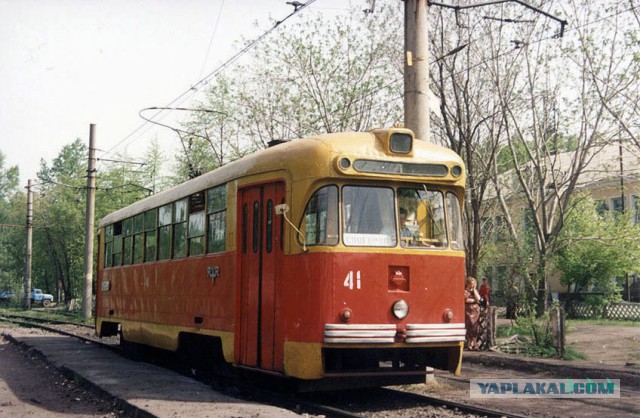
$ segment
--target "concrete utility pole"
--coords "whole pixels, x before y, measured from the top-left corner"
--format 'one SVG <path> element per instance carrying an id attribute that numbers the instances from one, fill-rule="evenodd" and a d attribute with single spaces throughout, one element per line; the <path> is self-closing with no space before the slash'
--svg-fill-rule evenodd
<path id="1" fill-rule="evenodd" d="M 404 122 L 405 127 L 412 130 L 417 138 L 426 141 L 430 141 L 429 82 L 429 54 L 428 31 L 428 9 L 427 0 L 404 0 L 405 6 L 405 48 L 404 85 L 405 89 L 404 102 Z"/>
<path id="2" fill-rule="evenodd" d="M 96 162 L 95 151 L 95 124 L 90 124 L 89 154 L 88 158 L 86 210 L 85 252 L 84 259 L 84 277 L 83 294 L 82 311 L 84 320 L 92 318 L 92 301 L 93 295 L 92 291 L 93 283 L 93 252 L 94 230 L 95 206 L 95 166 Z"/>
<path id="3" fill-rule="evenodd" d="M 515 3 L 525 8 L 532 10 L 560 23 L 560 30 L 556 37 L 562 38 L 567 22 L 529 4 L 524 0 L 492 0 L 475 4 L 462 5 L 458 4 L 450 4 L 425 0 L 403 0 L 405 4 L 405 50 L 404 85 L 405 89 L 404 102 L 404 124 L 406 128 L 413 130 L 416 138 L 426 141 L 430 141 L 430 115 L 429 100 L 430 96 L 429 81 L 429 63 L 428 10 L 429 5 L 453 9 L 457 12 L 463 10 L 506 3 Z"/>
<path id="4" fill-rule="evenodd" d="M 31 309 L 30 297 L 32 278 L 32 250 L 33 208 L 33 201 L 32 182 L 29 178 L 27 188 L 27 212 L 26 223 L 27 239 L 25 275 L 25 280 L 24 287 L 25 291 L 24 308 L 26 311 Z"/>

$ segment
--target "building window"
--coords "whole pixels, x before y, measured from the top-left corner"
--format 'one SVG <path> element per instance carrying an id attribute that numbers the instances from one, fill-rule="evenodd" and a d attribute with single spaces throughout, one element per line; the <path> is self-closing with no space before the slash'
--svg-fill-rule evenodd
<path id="1" fill-rule="evenodd" d="M 632 195 L 632 216 L 634 224 L 636 224 L 640 223 L 640 195 Z"/>
<path id="2" fill-rule="evenodd" d="M 624 203 L 625 203 L 623 198 L 624 197 L 620 196 L 619 197 L 615 197 L 610 199 L 611 201 L 611 207 L 614 213 L 623 213 L 625 207 Z"/>
<path id="3" fill-rule="evenodd" d="M 596 200 L 596 210 L 600 216 L 602 216 L 606 213 L 609 212 L 609 207 L 604 199 L 598 199 L 600 200 Z"/>

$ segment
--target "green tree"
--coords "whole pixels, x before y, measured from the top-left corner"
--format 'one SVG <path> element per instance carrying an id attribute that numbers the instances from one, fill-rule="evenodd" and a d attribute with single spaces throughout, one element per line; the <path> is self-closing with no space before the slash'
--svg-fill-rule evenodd
<path id="1" fill-rule="evenodd" d="M 18 185 L 19 175 L 19 170 L 18 166 L 8 167 L 5 168 L 5 156 L 0 150 L 0 204 L 6 204 L 7 199 L 16 191 Z"/>
<path id="2" fill-rule="evenodd" d="M 251 60 L 241 63 L 212 80 L 209 89 L 199 107 L 208 112 L 194 112 L 190 120 L 183 125 L 192 135 L 181 135 L 184 154 L 180 157 L 177 172 L 192 176 L 219 166 L 258 149 L 265 148 L 271 140 L 289 140 L 322 133 L 352 130 L 360 131 L 382 126 L 388 126 L 401 119 L 402 89 L 400 66 L 402 62 L 402 25 L 392 25 L 388 22 L 401 22 L 400 3 L 376 9 L 376 13 L 366 15 L 359 9 L 353 9 L 350 15 L 329 17 L 309 12 L 293 23 L 281 28 L 280 36 L 275 36 L 251 49 Z"/>
<path id="3" fill-rule="evenodd" d="M 16 209 L 24 196 L 18 190 L 19 166 L 5 167 L 5 156 L 0 150 L 0 290 L 8 289 L 17 290 L 19 286 L 19 280 L 24 274 L 24 263 L 20 264 L 16 263 L 16 256 L 24 255 L 24 228 L 17 227 L 25 222 L 25 210 L 18 213 Z"/>
<path id="4" fill-rule="evenodd" d="M 575 204 L 558 239 L 559 248 L 555 265 L 562 274 L 560 281 L 567 289 L 567 293 L 578 294 L 593 290 L 604 294 L 603 301 L 619 299 L 619 290 L 612 278 L 640 269 L 640 225 L 634 225 L 629 215 L 610 216 L 607 212 L 604 216 L 599 215 L 595 202 L 586 196 L 577 196 L 574 200 Z"/>
<path id="5" fill-rule="evenodd" d="M 32 286 L 41 288 L 55 294 L 58 281 L 61 285 L 66 303 L 81 294 L 83 279 L 84 237 L 86 198 L 87 147 L 79 138 L 64 147 L 50 165 L 45 160 L 41 160 L 41 168 L 37 175 L 40 183 L 34 195 L 34 221 L 33 244 Z"/>

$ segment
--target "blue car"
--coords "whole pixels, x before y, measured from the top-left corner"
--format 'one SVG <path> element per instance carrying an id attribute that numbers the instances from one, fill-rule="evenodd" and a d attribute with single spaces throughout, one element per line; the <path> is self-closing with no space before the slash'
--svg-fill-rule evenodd
<path id="1" fill-rule="evenodd" d="M 15 295 L 14 292 L 7 290 L 2 290 L 4 291 L 0 291 L 0 302 L 5 302 L 10 300 L 14 298 Z"/>

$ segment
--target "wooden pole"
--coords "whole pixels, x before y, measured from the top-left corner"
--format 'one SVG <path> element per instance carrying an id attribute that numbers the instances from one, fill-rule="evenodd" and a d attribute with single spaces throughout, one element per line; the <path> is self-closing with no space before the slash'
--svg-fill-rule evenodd
<path id="1" fill-rule="evenodd" d="M 31 306 L 30 296 L 32 281 L 32 257 L 33 213 L 33 203 L 32 180 L 29 178 L 27 188 L 27 205 L 26 228 L 27 235 L 26 250 L 25 273 L 25 279 L 24 288 L 25 292 L 24 307 L 25 310 L 30 310 Z"/>

